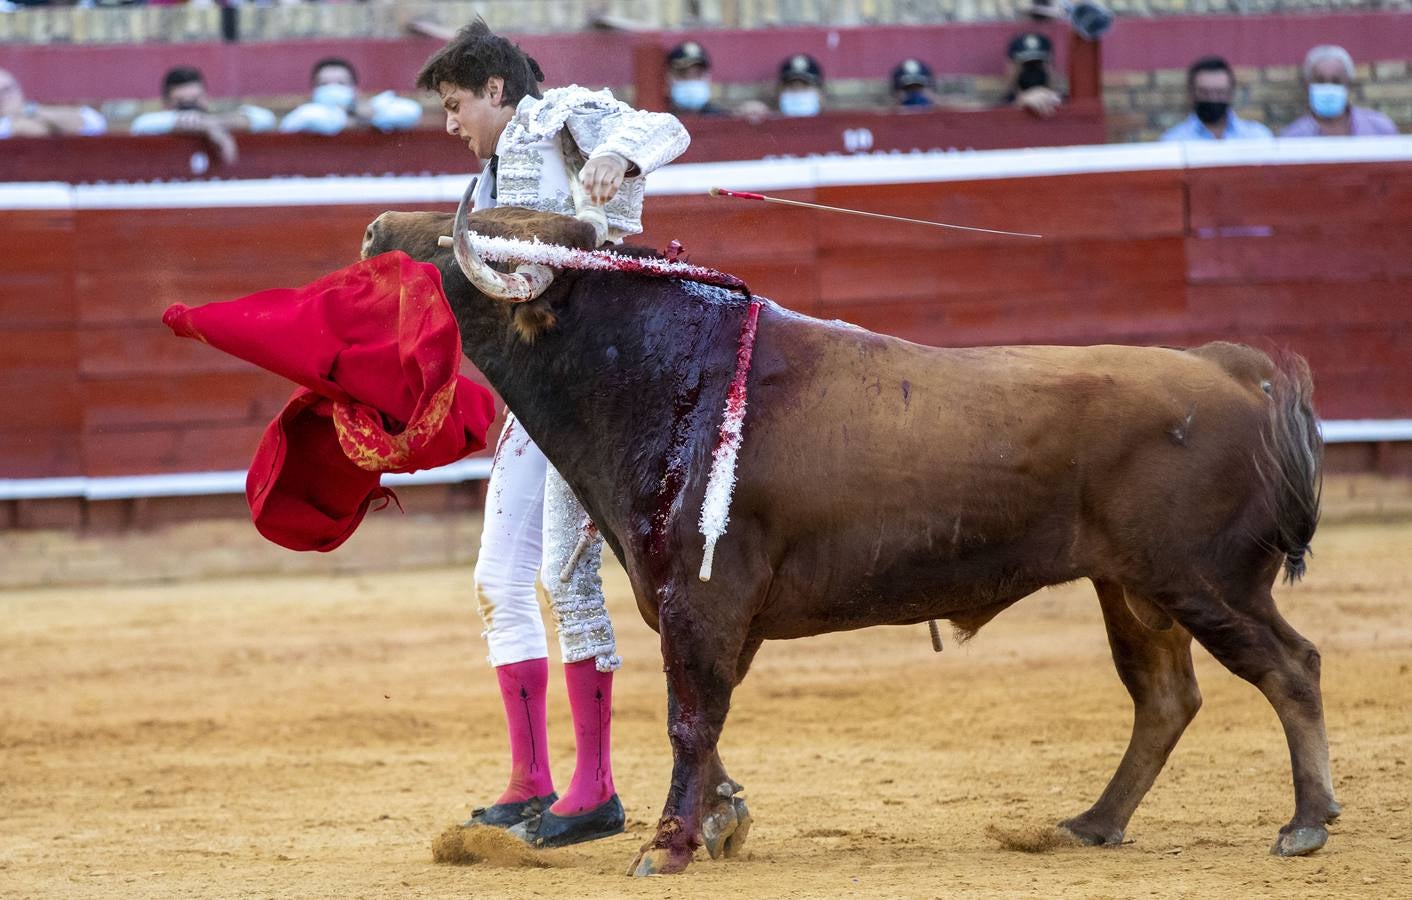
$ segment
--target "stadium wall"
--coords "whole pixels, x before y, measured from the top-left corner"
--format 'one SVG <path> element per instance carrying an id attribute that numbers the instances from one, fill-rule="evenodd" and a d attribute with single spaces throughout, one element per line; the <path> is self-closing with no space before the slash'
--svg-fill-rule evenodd
<path id="1" fill-rule="evenodd" d="M 656 247 L 680 238 L 696 261 L 737 272 L 760 293 L 798 310 L 938 345 L 1108 342 L 1185 345 L 1223 338 L 1306 355 L 1315 369 L 1318 409 L 1333 425 L 1330 467 L 1412 473 L 1412 374 L 1404 364 L 1412 317 L 1412 137 L 1214 146 L 1152 145 L 676 165 L 653 176 L 645 242 Z M 167 304 L 218 301 L 273 286 L 301 284 L 354 260 L 365 223 L 385 208 L 452 208 L 464 177 L 289 179 L 189 184 L 0 186 L 0 242 L 9 249 L 0 265 L 0 479 L 0 527 L 89 522 L 97 499 L 122 496 L 109 478 L 168 473 L 159 493 L 173 494 L 192 473 L 226 473 L 226 487 L 197 494 L 234 490 L 260 432 L 288 395 L 291 386 L 199 344 L 173 338 L 158 320 Z M 714 184 L 890 214 L 1045 234 L 1042 242 L 892 224 L 703 196 Z M 239 507 L 228 499 L 185 503 L 187 508 Z M 465 496 L 444 486 L 438 503 L 465 504 Z"/>
<path id="2" fill-rule="evenodd" d="M 1408 69 L 1407 35 L 1412 32 L 1412 11 L 1364 10 L 1302 15 L 1195 15 L 1122 19 L 1102 44 L 1104 103 L 1109 118 L 1108 139 L 1115 142 L 1151 139 L 1186 114 L 1185 67 L 1198 56 L 1220 53 L 1234 64 L 1243 86 L 1238 102 L 1242 114 L 1279 128 L 1301 114 L 1304 105 L 1297 68 L 1306 50 L 1321 43 L 1347 46 L 1360 66 L 1353 101 L 1386 113 L 1405 131 L 1412 131 L 1412 76 Z M 901 58 L 914 55 L 933 64 L 940 94 L 958 103 L 998 104 L 1006 92 L 1004 47 L 1012 35 L 1033 24 L 1015 21 L 982 22 L 845 28 L 787 27 L 747 30 L 690 30 L 631 33 L 596 31 L 520 35 L 523 46 L 544 63 L 552 84 L 574 83 L 610 87 L 626 98 L 633 96 L 633 45 L 646 41 L 662 50 L 687 37 L 699 40 L 711 50 L 721 98 L 729 105 L 771 94 L 778 64 L 791 51 L 815 54 L 826 72 L 829 102 L 840 109 L 890 105 L 885 76 Z M 6 46 L 5 65 L 44 102 L 89 102 L 120 121 L 156 107 L 161 73 L 171 65 L 199 63 L 206 72 L 214 96 L 244 98 L 286 109 L 307 93 L 308 68 L 316 58 L 343 55 L 359 67 L 365 89 L 410 91 L 412 74 L 439 43 L 431 39 L 301 37 L 298 28 L 279 40 L 194 44 L 43 44 Z M 1052 25 L 1061 73 L 1067 64 L 1063 25 Z"/>

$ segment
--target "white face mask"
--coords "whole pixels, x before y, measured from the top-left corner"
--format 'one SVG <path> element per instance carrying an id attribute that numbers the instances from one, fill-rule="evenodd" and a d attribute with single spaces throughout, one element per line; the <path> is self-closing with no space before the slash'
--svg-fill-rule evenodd
<path id="1" fill-rule="evenodd" d="M 330 83 L 317 86 L 313 91 L 312 97 L 313 103 L 347 110 L 353 106 L 356 94 L 354 88 L 350 85 L 335 83 Z"/>
<path id="2" fill-rule="evenodd" d="M 1345 85 L 1334 83 L 1317 83 L 1309 85 L 1308 90 L 1310 106 L 1314 114 L 1320 118 L 1331 119 L 1341 116 L 1347 107 L 1348 99 L 1348 91 Z"/>
<path id="3" fill-rule="evenodd" d="M 682 110 L 701 110 L 710 100 L 710 81 L 704 78 L 678 80 L 671 83 L 670 93 L 673 104 Z"/>
<path id="4" fill-rule="evenodd" d="M 819 90 L 812 88 L 788 89 L 781 92 L 779 99 L 780 112 L 787 116 L 811 116 L 818 115 L 821 110 L 821 99 Z"/>

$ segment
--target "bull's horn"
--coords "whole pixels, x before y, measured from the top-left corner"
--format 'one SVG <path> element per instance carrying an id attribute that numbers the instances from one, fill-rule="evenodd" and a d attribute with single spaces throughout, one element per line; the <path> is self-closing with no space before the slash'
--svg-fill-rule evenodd
<path id="1" fill-rule="evenodd" d="M 497 271 L 480 259 L 473 246 L 468 223 L 468 212 L 476 182 L 472 181 L 458 207 L 453 224 L 454 254 L 460 268 L 474 287 L 487 296 L 512 302 L 527 302 L 540 296 L 553 281 L 553 271 L 546 266 L 535 264 L 519 266 L 514 274 L 505 274 Z"/>

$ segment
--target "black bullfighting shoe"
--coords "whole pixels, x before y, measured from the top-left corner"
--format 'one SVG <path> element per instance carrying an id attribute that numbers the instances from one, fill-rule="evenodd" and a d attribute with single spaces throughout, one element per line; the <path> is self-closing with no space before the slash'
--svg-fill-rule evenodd
<path id="1" fill-rule="evenodd" d="M 618 795 L 614 794 L 608 800 L 591 810 L 577 815 L 563 816 L 554 813 L 547 808 L 536 820 L 530 820 L 511 828 L 509 832 L 537 848 L 556 848 L 599 839 L 623 833 L 625 829 L 625 812 Z"/>
<path id="2" fill-rule="evenodd" d="M 551 792 L 550 794 L 518 802 L 500 803 L 473 809 L 471 818 L 463 823 L 463 827 L 482 825 L 508 829 L 534 819 L 547 812 L 549 808 L 558 798 L 557 793 Z"/>

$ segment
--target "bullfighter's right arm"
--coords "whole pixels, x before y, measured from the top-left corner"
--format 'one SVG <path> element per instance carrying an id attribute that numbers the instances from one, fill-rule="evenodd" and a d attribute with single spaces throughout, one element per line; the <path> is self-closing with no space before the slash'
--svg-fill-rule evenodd
<path id="1" fill-rule="evenodd" d="M 682 123 L 672 114 L 636 110 L 626 104 L 606 96 L 605 92 L 585 95 L 570 114 L 565 124 L 581 151 L 590 160 L 612 154 L 624 158 L 642 174 L 646 174 L 674 160 L 687 148 L 690 138 Z"/>

